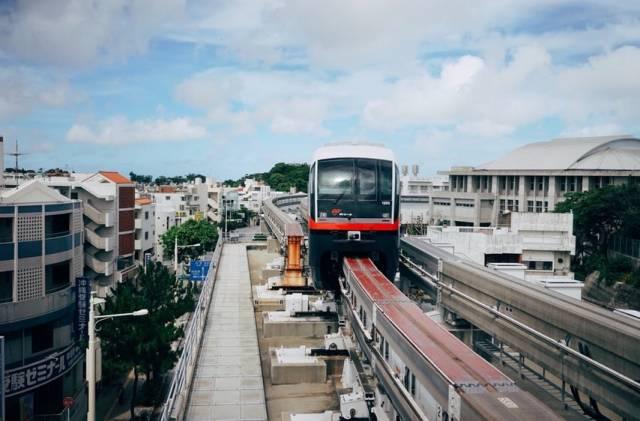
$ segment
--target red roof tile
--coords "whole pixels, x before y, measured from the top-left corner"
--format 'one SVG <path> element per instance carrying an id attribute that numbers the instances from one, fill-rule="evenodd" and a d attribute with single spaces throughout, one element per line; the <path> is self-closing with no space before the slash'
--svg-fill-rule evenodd
<path id="1" fill-rule="evenodd" d="M 117 184 L 132 184 L 133 182 L 118 172 L 114 171 L 100 171 L 99 173 L 106 178 L 111 181 Z"/>

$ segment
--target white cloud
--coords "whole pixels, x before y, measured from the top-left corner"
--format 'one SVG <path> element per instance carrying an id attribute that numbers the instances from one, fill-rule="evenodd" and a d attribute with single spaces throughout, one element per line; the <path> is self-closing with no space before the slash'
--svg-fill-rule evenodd
<path id="1" fill-rule="evenodd" d="M 161 34 L 167 23 L 179 21 L 183 15 L 186 0 L 63 0 L 54 2 L 46 0 L 18 1 L 15 7 L 0 13 L 0 51 L 34 62 L 59 65 L 66 67 L 83 66 L 101 60 L 110 60 L 123 58 L 146 50 L 149 41 L 153 36 Z"/>
<path id="2" fill-rule="evenodd" d="M 479 57 L 463 57 L 444 65 L 439 77 L 426 72 L 394 81 L 388 95 L 369 100 L 364 109 L 364 122 L 374 128 L 398 129 L 407 126 L 450 125 L 463 134 L 486 136 L 500 136 L 509 134 L 518 128 L 546 117 L 556 117 L 572 124 L 579 123 L 591 125 L 615 122 L 633 124 L 640 119 L 640 79 L 635 75 L 640 65 L 640 49 L 633 47 L 623 47 L 604 54 L 590 57 L 585 64 L 555 65 L 547 51 L 538 45 L 518 48 L 508 60 L 488 62 Z"/>
<path id="3" fill-rule="evenodd" d="M 77 95 L 66 81 L 47 78 L 25 68 L 17 67 L 15 68 L 0 69 L 0 121 L 26 114 L 38 107 L 60 107 L 77 100 Z"/>
<path id="4" fill-rule="evenodd" d="M 130 121 L 123 117 L 116 117 L 100 123 L 93 127 L 82 124 L 74 124 L 68 131 L 66 137 L 69 142 L 103 144 L 122 144 L 148 142 L 187 141 L 205 138 L 208 134 L 205 127 L 195 124 L 189 118 L 178 118 L 170 120 L 153 119 Z"/>

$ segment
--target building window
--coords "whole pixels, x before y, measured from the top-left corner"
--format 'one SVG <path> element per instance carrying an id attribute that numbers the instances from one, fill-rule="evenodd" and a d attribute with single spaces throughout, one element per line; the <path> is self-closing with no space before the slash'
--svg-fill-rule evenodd
<path id="1" fill-rule="evenodd" d="M 144 234 L 145 240 L 147 240 L 149 239 L 149 232 L 147 231 L 145 231 L 145 236 Z"/>
<path id="2" fill-rule="evenodd" d="M 69 234 L 70 230 L 70 216 L 72 215 L 68 214 L 48 215 L 45 216 L 45 236 L 48 238 L 61 236 Z"/>
<path id="3" fill-rule="evenodd" d="M 73 192 L 70 193 L 70 198 L 76 200 L 78 199 L 78 192 L 73 191 Z"/>
<path id="4" fill-rule="evenodd" d="M 36 353 L 44 351 L 53 347 L 54 346 L 53 335 L 54 328 L 53 323 L 47 323 L 35 327 L 31 329 L 31 337 L 32 353 Z"/>
<path id="5" fill-rule="evenodd" d="M 533 177 L 527 177 L 528 181 L 529 181 L 528 186 L 529 184 L 529 191 L 534 191 L 535 189 L 535 178 Z"/>
<path id="6" fill-rule="evenodd" d="M 500 210 L 502 211 L 506 210 L 506 200 L 504 199 L 500 199 Z"/>
<path id="7" fill-rule="evenodd" d="M 527 211 L 530 212 L 534 212 L 534 201 L 527 201 Z"/>
<path id="8" fill-rule="evenodd" d="M 0 303 L 11 302 L 13 295 L 13 271 L 7 271 L 3 272 L 0 272 Z"/>
<path id="9" fill-rule="evenodd" d="M 6 243 L 13 242 L 13 222 L 14 218 L 0 218 L 0 243 Z"/>
<path id="10" fill-rule="evenodd" d="M 543 210 L 542 205 L 542 201 L 536 201 L 536 211 L 537 213 L 541 213 Z"/>
<path id="11" fill-rule="evenodd" d="M 171 197 L 169 196 L 165 196 L 165 200 L 168 201 L 170 201 Z"/>
<path id="12" fill-rule="evenodd" d="M 70 266 L 71 260 L 61 262 L 45 266 L 45 283 L 46 293 L 52 293 L 68 287 L 70 284 L 70 277 L 71 273 Z"/>
<path id="13" fill-rule="evenodd" d="M 527 264 L 528 270 L 543 271 L 552 271 L 553 269 L 553 262 L 549 261 L 526 261 L 522 263 Z"/>
<path id="14" fill-rule="evenodd" d="M 565 192 L 567 188 L 567 182 L 566 177 L 559 177 L 560 181 L 560 190 L 561 192 Z"/>
<path id="15" fill-rule="evenodd" d="M 384 356 L 385 360 L 389 361 L 389 345 L 388 341 L 385 341 L 385 347 Z"/>
<path id="16" fill-rule="evenodd" d="M 145 220 L 148 220 L 149 218 L 149 212 L 147 211 L 145 211 Z"/>

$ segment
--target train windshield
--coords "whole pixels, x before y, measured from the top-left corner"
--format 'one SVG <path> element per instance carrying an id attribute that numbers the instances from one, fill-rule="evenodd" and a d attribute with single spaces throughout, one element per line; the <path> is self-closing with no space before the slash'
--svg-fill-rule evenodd
<path id="1" fill-rule="evenodd" d="M 390 201 L 392 194 L 392 161 L 383 161 L 371 159 L 361 159 L 341 158 L 339 159 L 319 160 L 318 165 L 318 199 L 331 199 L 339 201 L 355 200 L 360 201 Z"/>
<path id="2" fill-rule="evenodd" d="M 318 162 L 318 193 L 320 199 L 327 198 L 333 198 L 341 196 L 342 198 L 351 197 L 353 189 L 353 159 L 333 159 L 329 160 L 322 160 Z"/>

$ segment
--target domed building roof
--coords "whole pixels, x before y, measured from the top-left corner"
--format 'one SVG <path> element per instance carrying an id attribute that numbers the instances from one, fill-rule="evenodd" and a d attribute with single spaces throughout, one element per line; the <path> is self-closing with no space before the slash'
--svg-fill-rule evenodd
<path id="1" fill-rule="evenodd" d="M 475 168 L 477 170 L 500 171 L 509 170 L 553 170 L 557 171 L 576 170 L 627 170 L 636 171 L 640 170 L 640 139 L 627 135 L 554 139 L 550 141 L 533 143 L 521 147 L 494 161 L 482 165 Z"/>

